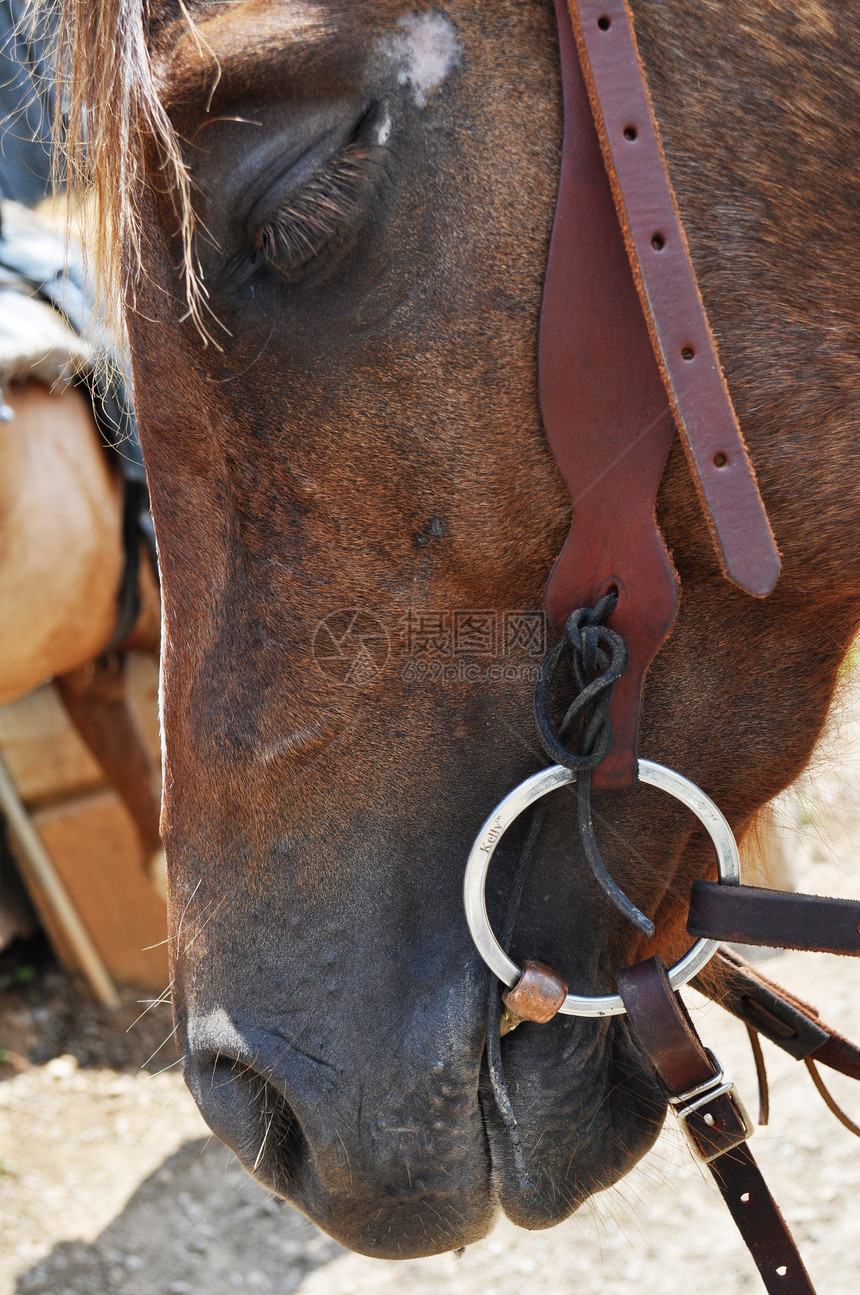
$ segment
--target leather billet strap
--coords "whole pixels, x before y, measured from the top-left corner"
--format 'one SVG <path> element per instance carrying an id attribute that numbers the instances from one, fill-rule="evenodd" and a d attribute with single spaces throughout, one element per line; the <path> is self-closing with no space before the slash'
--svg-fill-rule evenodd
<path id="1" fill-rule="evenodd" d="M 695 937 L 755 945 L 860 956 L 860 901 L 791 893 L 752 886 L 726 886 L 697 880 L 692 886 L 687 931 Z"/>
<path id="2" fill-rule="evenodd" d="M 551 625 L 560 633 L 573 608 L 594 604 L 613 586 L 619 591 L 610 626 L 623 636 L 631 658 L 608 711 L 614 741 L 592 778 L 594 789 L 630 787 L 635 781 L 639 709 L 644 674 L 673 627 L 677 604 L 677 578 L 655 520 L 655 501 L 677 419 L 725 574 L 748 591 L 763 597 L 779 576 L 779 560 L 727 391 L 689 257 L 665 167 L 626 5 L 621 0 L 581 3 L 555 0 L 558 20 L 564 113 L 561 173 L 540 321 L 539 390 L 546 436 L 573 503 L 572 529 L 547 583 L 544 602 Z"/>
<path id="3" fill-rule="evenodd" d="M 707 1165 L 738 1229 L 757 1266 L 766 1290 L 773 1295 L 815 1295 L 815 1290 L 793 1238 L 754 1158 L 746 1144 Z"/>
<path id="4" fill-rule="evenodd" d="M 664 964 L 658 959 L 652 958 L 621 971 L 618 976 L 618 988 L 638 1039 L 655 1067 L 671 1101 L 682 1099 L 688 1111 L 686 1131 L 699 1157 L 708 1161 L 744 1143 L 752 1131 L 731 1091 L 714 1093 L 703 1106 L 694 1106 L 694 1094 L 703 1095 L 712 1086 L 719 1089 L 722 1078 L 719 1066 L 701 1042 L 682 1002 L 670 986 Z"/>
<path id="5" fill-rule="evenodd" d="M 701 298 L 668 173 L 626 0 L 570 0 L 571 18 L 600 141 L 639 294 L 662 377 L 681 434 L 725 576 L 755 596 L 765 596 L 773 589 L 781 569 L 778 554 L 720 365 L 715 344 Z"/>
<path id="6" fill-rule="evenodd" d="M 670 988 L 664 964 L 655 957 L 619 972 L 617 984 L 639 1043 L 649 1057 L 671 1100 L 684 1101 L 688 1131 L 694 1143 L 703 1143 L 709 1169 L 758 1268 L 767 1291 L 787 1295 L 815 1295 L 813 1287 L 792 1237 L 744 1140 L 750 1132 L 731 1088 L 719 1083 L 722 1077 L 713 1057 L 704 1048 L 678 995 Z M 703 1090 L 704 1103 L 694 1096 Z M 715 1096 L 708 1095 L 712 1085 Z"/>
<path id="7" fill-rule="evenodd" d="M 546 437 L 574 505 L 571 531 L 547 582 L 545 604 L 550 623 L 561 633 L 572 609 L 595 605 L 611 585 L 618 589 L 618 600 L 609 622 L 627 644 L 630 663 L 615 688 L 609 713 L 614 738 L 608 754 L 592 775 L 593 788 L 630 787 L 637 777 L 636 747 L 641 690 L 646 669 L 673 627 L 677 602 L 676 576 L 655 521 L 655 500 L 673 436 L 671 413 L 637 294 L 581 71 L 565 0 L 556 0 L 564 103 L 564 128 L 560 181 L 541 312 L 539 344 L 539 391 Z"/>

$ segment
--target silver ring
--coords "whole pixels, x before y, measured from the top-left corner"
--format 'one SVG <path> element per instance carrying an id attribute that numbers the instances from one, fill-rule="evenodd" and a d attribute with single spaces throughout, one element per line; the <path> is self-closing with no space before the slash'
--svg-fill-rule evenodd
<path id="1" fill-rule="evenodd" d="M 507 986 L 514 987 L 522 972 L 500 946 L 490 925 L 486 905 L 485 888 L 488 869 L 495 850 L 505 831 L 524 810 L 550 792 L 575 781 L 576 773 L 561 765 L 554 765 L 529 777 L 502 800 L 483 825 L 470 851 L 464 882 L 464 899 L 467 923 L 478 952 L 491 971 Z M 686 805 L 701 820 L 716 849 L 720 884 L 740 885 L 740 860 L 736 842 L 728 822 L 713 801 L 693 783 L 678 773 L 656 763 L 639 759 L 639 781 L 662 789 Z M 600 1017 L 622 1014 L 626 1011 L 620 995 L 582 996 L 568 993 L 560 1009 L 560 1013 L 579 1016 Z M 701 971 L 719 947 L 719 940 L 699 939 L 682 959 L 669 970 L 668 977 L 673 989 L 680 988 Z"/>

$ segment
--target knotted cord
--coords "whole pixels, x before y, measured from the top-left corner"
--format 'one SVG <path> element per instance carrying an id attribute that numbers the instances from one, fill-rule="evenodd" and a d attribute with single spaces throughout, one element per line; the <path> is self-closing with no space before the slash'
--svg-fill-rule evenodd
<path id="1" fill-rule="evenodd" d="M 611 726 L 608 713 L 615 684 L 626 669 L 629 655 L 623 638 L 604 623 L 617 604 L 617 594 L 611 591 L 592 608 L 582 608 L 572 612 L 566 624 L 564 635 L 548 654 L 541 671 L 535 693 L 535 717 L 541 742 L 550 758 L 574 772 L 580 839 L 587 862 L 604 895 L 639 932 L 649 937 L 654 934 L 654 925 L 624 893 L 610 875 L 603 861 L 595 838 L 591 806 L 591 772 L 607 754 L 611 741 Z M 561 662 L 568 659 L 578 692 L 556 730 L 550 715 L 552 686 Z M 567 743 L 567 736 L 578 732 L 577 749 L 572 751 Z"/>

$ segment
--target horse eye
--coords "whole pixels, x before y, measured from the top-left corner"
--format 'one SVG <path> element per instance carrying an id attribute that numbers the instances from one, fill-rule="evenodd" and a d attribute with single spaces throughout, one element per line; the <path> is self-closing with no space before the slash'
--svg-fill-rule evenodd
<path id="1" fill-rule="evenodd" d="M 361 140 L 360 135 L 346 145 L 336 157 L 280 205 L 252 234 L 254 252 L 258 261 L 278 270 L 289 278 L 317 259 L 334 244 L 342 243 L 357 224 L 378 171 L 376 151 Z"/>

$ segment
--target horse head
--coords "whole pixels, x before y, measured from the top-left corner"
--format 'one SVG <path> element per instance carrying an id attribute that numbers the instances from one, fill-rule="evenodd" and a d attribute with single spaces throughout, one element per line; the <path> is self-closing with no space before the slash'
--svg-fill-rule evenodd
<path id="1" fill-rule="evenodd" d="M 207 1120 L 254 1174 L 350 1247 L 391 1258 L 456 1248 L 486 1233 L 499 1206 L 524 1227 L 547 1227 L 626 1172 L 656 1138 L 665 1103 L 622 1017 L 521 1026 L 501 1044 L 532 1192 L 523 1194 L 482 1062 L 489 983 L 462 916 L 462 867 L 477 829 L 503 794 L 544 762 L 531 719 L 544 583 L 569 529 L 570 503 L 546 444 L 537 400 L 537 327 L 558 181 L 561 107 L 555 15 L 549 0 L 252 0 L 239 4 L 111 4 L 91 32 L 82 17 L 77 45 L 104 54 L 91 69 L 92 155 L 125 229 L 129 345 L 163 575 L 162 712 L 175 1009 L 188 1081 Z M 857 554 L 848 541 L 856 518 L 857 370 L 853 179 L 844 164 L 860 143 L 852 80 L 860 62 L 860 22 L 841 7 L 637 0 L 637 31 L 698 276 L 785 569 L 775 594 L 761 602 L 730 585 L 719 572 L 682 451 L 673 445 L 658 497 L 658 520 L 682 582 L 677 624 L 646 678 L 639 749 L 699 783 L 740 833 L 808 761 L 858 618 Z M 580 855 L 571 796 L 556 794 L 550 805 L 512 932 L 512 956 L 548 961 L 579 994 L 605 993 L 646 943 L 601 897 Z M 643 786 L 594 795 L 596 827 L 613 874 L 657 926 L 650 950 L 679 956 L 690 880 L 715 872 L 708 840 L 684 808 Z M 522 834 L 509 833 L 492 867 L 490 915 L 503 924 Z"/>

